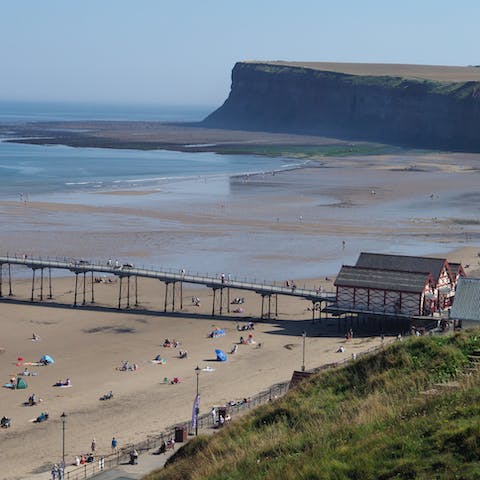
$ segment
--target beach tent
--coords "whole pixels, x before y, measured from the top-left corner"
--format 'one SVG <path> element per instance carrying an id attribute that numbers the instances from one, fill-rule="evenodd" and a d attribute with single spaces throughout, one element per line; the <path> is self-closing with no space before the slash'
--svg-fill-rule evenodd
<path id="1" fill-rule="evenodd" d="M 226 334 L 225 330 L 217 328 L 216 329 L 212 331 L 211 336 L 212 338 L 221 337 L 219 336 L 224 336 Z"/>
<path id="2" fill-rule="evenodd" d="M 27 384 L 21 377 L 17 377 L 16 388 L 17 389 L 26 389 L 28 385 Z"/>
<path id="3" fill-rule="evenodd" d="M 217 361 L 219 361 L 223 362 L 227 360 L 227 356 L 226 355 L 222 350 L 218 349 L 215 350 Z"/>
<path id="4" fill-rule="evenodd" d="M 40 360 L 40 363 L 46 364 L 46 365 L 50 364 L 54 364 L 55 363 L 53 358 L 51 356 L 47 355 L 43 355 Z"/>

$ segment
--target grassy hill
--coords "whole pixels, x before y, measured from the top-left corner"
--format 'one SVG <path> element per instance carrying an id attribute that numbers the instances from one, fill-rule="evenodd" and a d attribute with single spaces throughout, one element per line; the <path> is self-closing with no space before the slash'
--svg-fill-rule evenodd
<path id="1" fill-rule="evenodd" d="M 281 399 L 259 408 L 247 416 L 242 417 L 213 436 L 201 436 L 188 443 L 173 456 L 165 468 L 148 476 L 148 480 L 173 479 L 191 480 L 198 479 L 336 479 L 480 479 L 480 374 L 476 368 L 476 356 L 480 350 L 480 329 L 447 336 L 414 338 L 396 343 L 374 355 L 360 359 L 342 368 L 321 373 L 291 391 Z"/>

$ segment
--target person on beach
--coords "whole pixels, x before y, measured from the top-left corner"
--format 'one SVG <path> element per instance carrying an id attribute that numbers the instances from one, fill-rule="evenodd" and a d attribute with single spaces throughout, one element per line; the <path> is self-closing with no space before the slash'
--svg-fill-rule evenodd
<path id="1" fill-rule="evenodd" d="M 95 438 L 93 438 L 91 444 L 91 450 L 93 454 L 96 450 L 96 442 Z"/>
<path id="2" fill-rule="evenodd" d="M 111 445 L 112 451 L 113 453 L 117 453 L 118 449 L 118 442 L 115 436 L 112 438 Z"/>
<path id="3" fill-rule="evenodd" d="M 216 421 L 217 411 L 215 407 L 212 407 L 211 413 L 212 419 L 212 423 L 215 427 L 216 424 Z"/>

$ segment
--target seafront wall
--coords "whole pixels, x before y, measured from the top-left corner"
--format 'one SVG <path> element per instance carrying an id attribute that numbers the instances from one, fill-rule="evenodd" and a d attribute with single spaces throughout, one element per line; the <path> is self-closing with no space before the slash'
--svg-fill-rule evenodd
<path id="1" fill-rule="evenodd" d="M 248 62 L 238 62 L 233 69 L 231 91 L 225 103 L 205 119 L 203 125 L 211 127 L 312 134 L 339 138 L 374 141 L 416 147 L 472 151 L 480 151 L 480 81 L 448 82 L 387 76 L 355 75 L 295 66 Z"/>

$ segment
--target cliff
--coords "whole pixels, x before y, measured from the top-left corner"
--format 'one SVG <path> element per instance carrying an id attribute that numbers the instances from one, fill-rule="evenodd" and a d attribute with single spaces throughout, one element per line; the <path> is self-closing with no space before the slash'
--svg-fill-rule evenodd
<path id="1" fill-rule="evenodd" d="M 311 134 L 350 139 L 375 141 L 417 147 L 474 151 L 480 151 L 480 68 L 374 64 L 292 63 L 281 62 L 238 62 L 233 69 L 231 91 L 225 103 L 205 119 L 203 125 L 210 127 Z"/>

